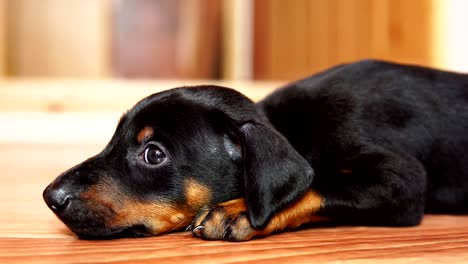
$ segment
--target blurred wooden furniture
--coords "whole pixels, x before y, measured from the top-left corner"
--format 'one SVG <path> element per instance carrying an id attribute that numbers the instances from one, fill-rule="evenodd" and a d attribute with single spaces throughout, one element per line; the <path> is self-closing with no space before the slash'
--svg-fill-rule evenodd
<path id="1" fill-rule="evenodd" d="M 36 1 L 32 0 L 14 0 L 0 4 L 0 50 L 4 41 L 9 45 L 6 51 L 9 59 L 3 59 L 0 51 L 0 73 L 2 64 L 7 64 L 7 75 L 27 77 L 49 76 L 58 77 L 85 77 L 90 78 L 114 76 L 129 77 L 164 78 L 215 78 L 220 76 L 221 17 L 221 0 L 143 0 L 139 1 L 117 0 L 83 0 L 70 3 L 59 0 Z M 3 8 L 5 8 L 8 22 L 5 26 L 1 21 Z M 2 39 L 1 34 L 5 28 L 8 35 L 6 39 Z"/>
<path id="2" fill-rule="evenodd" d="M 433 56 L 445 57 L 445 53 L 437 49 L 434 38 L 437 13 L 433 3 L 441 5 L 443 0 L 313 0 L 296 0 L 292 1 L 272 0 L 241 1 L 229 0 L 222 1 L 214 0 L 83 0 L 70 3 L 59 0 L 20 0 L 10 1 L 2 0 L 7 23 L 2 25 L 0 13 L 0 50 L 2 46 L 1 31 L 6 29 L 8 35 L 5 39 L 7 60 L 3 59 L 0 51 L 0 73 L 2 65 L 6 66 L 8 75 L 33 77 L 38 76 L 101 77 L 113 76 L 175 78 L 212 78 L 225 77 L 284 80 L 301 78 L 336 64 L 367 58 L 376 58 L 435 66 L 436 60 Z"/>
<path id="3" fill-rule="evenodd" d="M 286 1 L 278 0 L 255 0 L 254 5 L 254 79 L 274 79 L 291 80 L 300 78 L 340 63 L 348 62 L 364 58 L 375 58 L 428 65 L 432 65 L 433 46 L 431 29 L 433 25 L 433 16 L 432 1 L 426 0 L 407 1 L 403 0 L 317 0 L 313 1 L 305 0 Z"/>
<path id="4" fill-rule="evenodd" d="M 121 113 L 144 96 L 162 89 L 183 84 L 209 83 L 208 81 L 190 82 L 93 81 L 11 80 L 0 82 L 0 263 L 172 263 L 382 263 L 468 263 L 468 216 L 427 215 L 420 226 L 410 228 L 348 227 L 311 228 L 242 243 L 234 243 L 218 241 L 204 241 L 195 238 L 188 232 L 175 233 L 158 237 L 104 241 L 89 241 L 79 240 L 55 217 L 42 200 L 42 191 L 58 174 L 100 151 L 109 140 Z M 235 87 L 257 101 L 280 84 L 277 83 L 258 83 L 218 82 L 218 84 Z"/>
<path id="5" fill-rule="evenodd" d="M 221 39 L 221 1 L 215 0 L 150 0 L 130 1 L 113 1 L 112 32 L 112 68 L 116 76 L 131 77 L 162 78 L 209 78 L 214 79 L 220 77 L 221 53 L 220 47 Z"/>
<path id="6" fill-rule="evenodd" d="M 66 2 L 59 0 L 32 1 L 28 0 L 6 1 L 7 30 L 7 71 L 8 75 L 29 77 L 33 76 L 80 77 L 96 78 L 108 75 L 110 69 L 109 65 L 110 57 L 109 51 L 110 23 L 110 0 L 89 0 Z"/>

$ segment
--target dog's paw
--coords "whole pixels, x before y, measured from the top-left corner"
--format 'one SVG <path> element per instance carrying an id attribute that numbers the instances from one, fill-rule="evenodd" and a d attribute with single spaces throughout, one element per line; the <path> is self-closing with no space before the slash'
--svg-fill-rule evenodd
<path id="1" fill-rule="evenodd" d="M 245 241 L 250 239 L 256 235 L 256 230 L 252 227 L 249 219 L 247 215 L 247 210 L 244 199 L 236 199 L 223 203 L 219 204 L 211 208 L 203 210 L 196 216 L 191 226 L 193 229 L 192 231 L 194 236 L 209 240 Z"/>

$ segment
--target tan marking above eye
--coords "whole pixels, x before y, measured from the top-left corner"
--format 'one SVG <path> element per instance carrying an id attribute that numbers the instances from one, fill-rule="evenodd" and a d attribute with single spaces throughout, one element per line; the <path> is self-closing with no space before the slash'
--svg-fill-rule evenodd
<path id="1" fill-rule="evenodd" d="M 343 169 L 339 170 L 339 173 L 347 175 L 349 175 L 353 174 L 353 171 L 350 169 Z"/>
<path id="2" fill-rule="evenodd" d="M 153 128 L 146 126 L 148 127 L 144 127 L 137 135 L 137 140 L 140 144 L 141 143 L 146 139 L 154 135 L 154 131 Z"/>
<path id="3" fill-rule="evenodd" d="M 206 186 L 202 184 L 196 180 L 192 178 L 189 178 L 185 180 L 185 195 L 187 203 L 188 206 L 191 207 L 196 210 L 209 203 L 212 197 L 211 196 L 211 190 Z"/>

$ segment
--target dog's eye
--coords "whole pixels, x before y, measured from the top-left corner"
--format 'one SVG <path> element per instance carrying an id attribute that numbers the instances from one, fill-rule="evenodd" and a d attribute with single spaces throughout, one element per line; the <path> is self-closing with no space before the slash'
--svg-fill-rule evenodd
<path id="1" fill-rule="evenodd" d="M 166 155 L 164 154 L 160 148 L 155 145 L 151 145 L 147 147 L 144 152 L 144 161 L 149 164 L 156 165 L 161 163 L 166 159 Z"/>

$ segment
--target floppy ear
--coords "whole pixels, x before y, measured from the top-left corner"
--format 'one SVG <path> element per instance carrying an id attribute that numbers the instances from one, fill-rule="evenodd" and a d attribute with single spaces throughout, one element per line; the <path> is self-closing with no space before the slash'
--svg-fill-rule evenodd
<path id="1" fill-rule="evenodd" d="M 313 170 L 309 164 L 291 145 L 286 138 L 273 128 L 265 124 L 253 123 L 247 123 L 241 126 L 240 131 L 243 137 L 244 181 L 246 204 L 247 202 L 248 212 L 252 226 L 257 229 L 261 229 L 265 227 L 274 214 L 292 202 L 306 191 L 311 185 L 314 174 Z"/>

